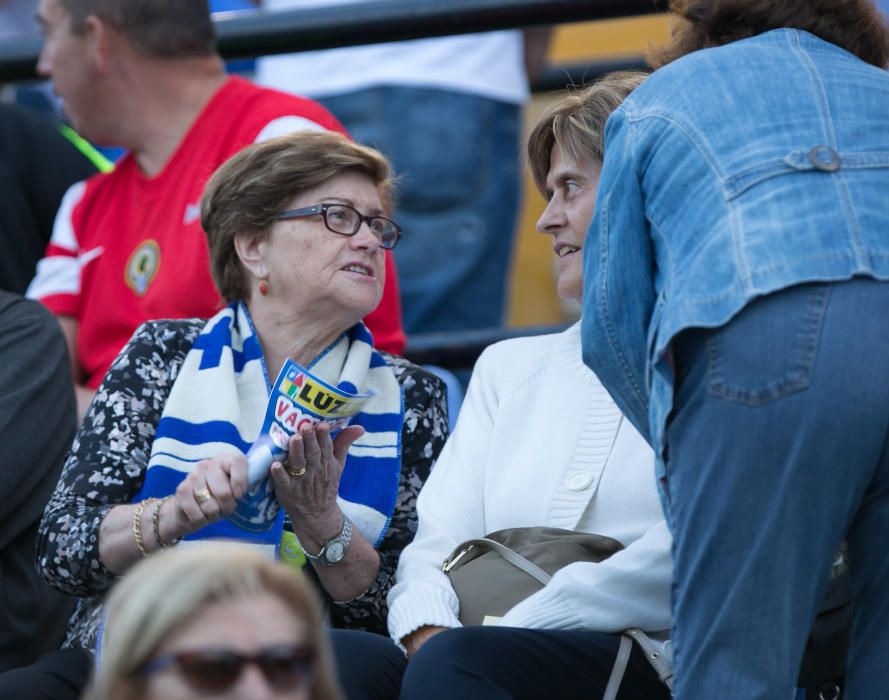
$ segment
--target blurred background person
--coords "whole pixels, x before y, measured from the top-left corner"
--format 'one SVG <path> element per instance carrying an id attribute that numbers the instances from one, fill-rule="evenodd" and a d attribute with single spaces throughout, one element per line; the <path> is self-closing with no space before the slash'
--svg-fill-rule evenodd
<path id="1" fill-rule="evenodd" d="M 792 697 L 805 646 L 839 544 L 847 538 L 854 593 L 854 617 L 846 683 L 849 699 L 883 697 L 889 652 L 889 575 L 884 538 L 889 519 L 889 222 L 889 27 L 871 0 L 673 0 L 676 22 L 671 43 L 654 58 L 659 69 L 619 107 L 609 122 L 596 212 L 585 246 L 583 355 L 631 421 L 655 445 L 662 499 L 674 538 L 673 632 L 677 699 L 744 700 Z"/>
<path id="2" fill-rule="evenodd" d="M 138 564 L 115 586 L 107 605 L 102 649 L 95 677 L 83 700 L 196 700 L 209 697 L 236 700 L 338 700 L 341 696 L 335 681 L 327 636 L 322 623 L 320 603 L 303 577 L 248 547 L 228 544 L 165 552 Z"/>
<path id="3" fill-rule="evenodd" d="M 0 179 L 4 184 L 4 192 L 0 202 L 0 289 L 23 295 L 34 274 L 36 265 L 42 257 L 50 239 L 54 217 L 65 191 L 74 183 L 89 177 L 97 172 L 96 166 L 75 146 L 49 118 L 17 105 L 0 104 Z"/>
<path id="4" fill-rule="evenodd" d="M 0 590 L 0 695 L 7 697 L 35 697 L 22 685 L 28 672 L 15 670 L 33 663 L 47 653 L 37 664 L 48 671 L 41 689 L 51 694 L 59 690 L 74 693 L 85 682 L 89 667 L 88 656 L 74 652 L 54 652 L 61 643 L 73 600 L 47 586 L 34 567 L 37 531 L 42 513 L 54 488 L 75 428 L 75 406 L 64 342 L 55 320 L 43 306 L 17 295 L 0 291 Z"/>
<path id="5" fill-rule="evenodd" d="M 34 34 L 36 29 L 34 14 L 37 4 L 37 0 L 0 0 L 0 40 L 7 39 L 13 39 Z"/>
<path id="6" fill-rule="evenodd" d="M 361 319 L 378 303 L 384 285 L 385 255 L 398 241 L 400 229 L 390 218 L 392 186 L 388 163 L 379 153 L 332 132 L 304 131 L 250 146 L 233 157 L 212 177 L 202 200 L 202 226 L 207 233 L 214 277 L 229 305 L 211 319 L 153 321 L 141 326 L 108 373 L 78 433 L 55 492 L 42 520 L 38 557 L 43 576 L 58 589 L 82 597 L 71 620 L 65 645 L 91 649 L 96 639 L 101 597 L 116 579 L 140 559 L 180 540 L 234 539 L 246 542 L 308 571 L 327 601 L 333 626 L 385 632 L 386 602 L 399 554 L 415 533 L 415 498 L 448 434 L 443 385 L 438 379 L 401 358 L 377 352 Z M 246 450 L 258 437 L 269 398 L 270 384 L 288 357 L 328 384 L 374 395 L 334 440 L 327 424 L 305 428 L 290 441 L 288 464 L 272 464 L 269 486 L 247 499 L 251 507 L 275 501 L 282 507 L 272 523 L 228 519 L 247 490 Z"/>
<path id="7" fill-rule="evenodd" d="M 358 141 L 379 149 L 390 159 L 399 178 L 399 199 L 396 215 L 408 234 L 396 253 L 405 329 L 409 334 L 501 326 L 504 322 L 508 277 L 521 192 L 519 162 L 522 107 L 529 97 L 526 56 L 533 72 L 543 63 L 549 30 L 517 30 L 444 37 L 267 57 L 258 60 L 256 78 L 260 84 L 317 99 L 335 114 Z M 269 10 L 328 7 L 355 0 L 264 0 L 262 6 Z M 380 0 L 365 0 L 369 5 L 384 5 Z"/>
<path id="8" fill-rule="evenodd" d="M 210 275 L 205 237 L 200 226 L 199 196 L 213 171 L 227 158 L 250 143 L 297 130 L 344 130 L 325 109 L 313 101 L 258 88 L 241 78 L 227 75 L 217 51 L 214 31 L 206 0 L 155 0 L 149 13 L 141 0 L 39 0 L 38 17 L 45 38 L 37 67 L 39 74 L 50 77 L 74 129 L 93 143 L 121 145 L 129 150 L 113 171 L 74 185 L 63 198 L 49 246 L 27 294 L 43 302 L 60 319 L 68 346 L 81 416 L 109 366 L 140 323 L 157 318 L 210 317 L 219 310 L 222 301 Z M 380 347 L 400 352 L 404 344 L 394 264 L 391 268 L 382 306 L 369 310 L 368 325 Z"/>

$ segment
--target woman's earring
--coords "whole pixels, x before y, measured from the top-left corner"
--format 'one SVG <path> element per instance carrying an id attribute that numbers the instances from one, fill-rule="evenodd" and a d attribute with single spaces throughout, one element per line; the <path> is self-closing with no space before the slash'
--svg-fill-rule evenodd
<path id="1" fill-rule="evenodd" d="M 263 296 L 267 296 L 269 292 L 269 286 L 267 278 L 267 275 L 259 276 L 258 289 L 259 293 Z"/>

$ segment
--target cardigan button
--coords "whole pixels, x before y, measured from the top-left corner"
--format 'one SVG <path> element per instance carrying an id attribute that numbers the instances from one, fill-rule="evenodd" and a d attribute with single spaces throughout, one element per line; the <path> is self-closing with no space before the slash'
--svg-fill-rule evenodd
<path id="1" fill-rule="evenodd" d="M 589 471 L 578 471 L 571 474 L 566 480 L 566 485 L 569 490 L 574 491 L 582 491 L 588 488 L 592 484 L 593 478 L 593 473 Z"/>

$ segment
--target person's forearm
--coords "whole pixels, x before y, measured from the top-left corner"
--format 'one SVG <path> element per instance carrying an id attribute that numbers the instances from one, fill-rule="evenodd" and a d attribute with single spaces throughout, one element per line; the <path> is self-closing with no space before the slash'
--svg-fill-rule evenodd
<path id="1" fill-rule="evenodd" d="M 331 565 L 314 565 L 319 580 L 330 598 L 339 602 L 352 600 L 367 591 L 377 577 L 380 565 L 379 555 L 356 528 L 352 535 L 352 540 L 344 558 L 338 563 Z M 317 555 L 326 542 L 339 534 L 343 522 L 341 512 L 335 519 L 323 522 L 310 522 L 291 513 L 294 533 L 304 548 L 312 555 Z"/>
<path id="2" fill-rule="evenodd" d="M 546 26 L 523 30 L 524 48 L 524 61 L 529 83 L 532 83 L 541 76 L 546 66 L 546 59 L 553 31 L 551 26 Z"/>
<path id="3" fill-rule="evenodd" d="M 544 588 L 520 602 L 501 619 L 500 625 L 531 628 L 572 629 L 578 627 L 608 632 L 635 626 L 647 631 L 658 631 L 670 628 L 670 596 L 672 573 L 671 540 L 665 521 L 661 521 L 627 547 L 599 563 L 575 562 L 558 571 Z"/>
<path id="4" fill-rule="evenodd" d="M 143 557 L 162 548 L 161 544 L 158 540 L 154 525 L 156 518 L 161 539 L 168 545 L 192 530 L 177 512 L 174 501 L 170 498 L 163 501 L 155 500 L 142 501 L 140 524 L 138 529 L 142 544 L 141 550 L 136 537 L 136 515 L 139 503 L 121 505 L 114 507 L 106 516 L 102 522 L 99 534 L 99 555 L 106 568 L 118 575 L 122 574 Z"/>
<path id="5" fill-rule="evenodd" d="M 101 560 L 108 569 L 118 575 L 122 574 L 143 557 L 136 541 L 134 529 L 134 516 L 137 507 L 136 503 L 117 506 L 110 511 L 101 523 L 99 535 L 99 552 Z M 151 511 L 151 503 L 148 507 L 142 506 L 141 533 L 146 553 L 157 548 L 152 530 Z"/>

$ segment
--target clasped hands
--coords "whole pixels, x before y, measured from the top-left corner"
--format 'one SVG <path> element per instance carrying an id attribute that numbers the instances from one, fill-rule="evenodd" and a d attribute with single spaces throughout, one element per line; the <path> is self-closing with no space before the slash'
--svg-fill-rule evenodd
<path id="1" fill-rule="evenodd" d="M 329 425 L 323 422 L 302 429 L 289 439 L 287 462 L 276 461 L 271 465 L 270 476 L 276 498 L 292 519 L 310 523 L 320 531 L 330 531 L 333 523 L 343 519 L 336 501 L 341 476 L 349 447 L 365 432 L 361 426 L 347 426 L 332 440 Z M 174 497 L 165 502 L 159 514 L 162 539 L 168 542 L 191 533 L 232 513 L 248 488 L 247 461 L 243 455 L 223 455 L 201 462 L 177 487 Z"/>

